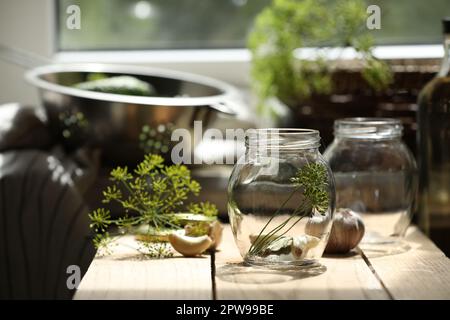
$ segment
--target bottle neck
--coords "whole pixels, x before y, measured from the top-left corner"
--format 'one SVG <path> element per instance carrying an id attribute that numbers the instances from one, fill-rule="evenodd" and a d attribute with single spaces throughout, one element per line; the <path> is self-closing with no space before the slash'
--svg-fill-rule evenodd
<path id="1" fill-rule="evenodd" d="M 439 74 L 440 77 L 445 77 L 449 75 L 450 75 L 450 34 L 445 34 L 444 37 L 444 56 Z"/>

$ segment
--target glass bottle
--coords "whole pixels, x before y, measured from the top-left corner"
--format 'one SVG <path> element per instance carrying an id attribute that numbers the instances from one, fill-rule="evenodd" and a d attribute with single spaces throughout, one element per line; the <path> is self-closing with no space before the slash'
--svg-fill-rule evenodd
<path id="1" fill-rule="evenodd" d="M 420 187 L 419 214 L 419 222 L 422 228 L 446 254 L 450 255 L 450 52 L 450 17 L 443 20 L 445 54 L 440 71 L 424 88 L 418 98 L 419 108 L 417 120 L 418 124 L 418 156 L 420 172 L 419 183 Z"/>
<path id="2" fill-rule="evenodd" d="M 365 226 L 366 232 L 361 244 L 386 244 L 396 249 L 410 222 L 417 190 L 417 170 L 415 161 L 411 153 L 402 140 L 402 126 L 399 120 L 387 118 L 348 118 L 335 121 L 334 128 L 335 138 L 324 154 L 334 174 L 336 186 L 336 208 L 349 208 L 362 216 Z"/>
<path id="3" fill-rule="evenodd" d="M 245 262 L 252 265 L 284 267 L 308 268 L 319 265 L 318 260 L 321 256 L 327 243 L 334 209 L 335 197 L 334 181 L 330 168 L 319 152 L 320 138 L 318 131 L 305 129 L 259 129 L 257 130 L 248 130 L 245 137 L 246 151 L 234 167 L 228 186 L 228 210 L 231 226 L 236 243 Z M 318 223 L 320 230 L 315 229 L 314 234 L 308 231 L 307 223 Z"/>

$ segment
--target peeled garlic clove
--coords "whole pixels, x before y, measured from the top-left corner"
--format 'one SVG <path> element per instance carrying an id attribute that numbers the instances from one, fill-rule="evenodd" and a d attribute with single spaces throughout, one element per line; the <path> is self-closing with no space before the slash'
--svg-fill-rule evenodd
<path id="1" fill-rule="evenodd" d="M 292 238 L 291 252 L 294 257 L 298 259 L 304 258 L 309 250 L 315 247 L 319 244 L 320 240 L 319 238 L 314 236 L 308 235 L 300 235 L 302 236 L 297 236 Z"/>
<path id="2" fill-rule="evenodd" d="M 223 228 L 222 224 L 217 220 L 210 224 L 209 232 L 208 236 L 212 239 L 212 243 L 210 246 L 211 249 L 216 249 L 220 244 L 222 240 Z"/>
<path id="3" fill-rule="evenodd" d="M 327 246 L 325 250 L 326 253 L 337 254 L 345 254 L 357 246 L 363 237 L 364 236 L 365 228 L 364 224 L 360 216 L 356 213 L 348 209 L 340 209 L 335 214 L 332 228 Z"/>
<path id="4" fill-rule="evenodd" d="M 176 251 L 180 253 L 184 256 L 192 257 L 198 255 L 202 253 L 209 248 L 212 243 L 211 238 L 207 235 L 202 236 L 198 237 L 192 237 L 173 233 L 168 236 L 168 239 L 172 246 Z"/>

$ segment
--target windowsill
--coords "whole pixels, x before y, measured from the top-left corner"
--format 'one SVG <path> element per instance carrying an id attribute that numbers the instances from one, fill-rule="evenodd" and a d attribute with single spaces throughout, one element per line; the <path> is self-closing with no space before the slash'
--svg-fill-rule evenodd
<path id="1" fill-rule="evenodd" d="M 207 49 L 203 50 L 137 50 L 103 51 L 62 51 L 55 54 L 55 58 L 57 62 L 96 62 L 100 61 L 110 63 L 167 63 L 171 62 L 180 63 L 210 63 L 249 62 L 251 58 L 249 51 L 246 49 Z"/>
<path id="2" fill-rule="evenodd" d="M 55 60 L 58 62 L 95 62 L 99 61 L 111 63 L 166 63 L 170 62 L 181 63 L 212 63 L 249 62 L 251 59 L 251 55 L 248 49 L 206 49 L 202 50 L 136 50 L 102 51 L 62 51 L 55 54 Z M 442 45 L 396 45 L 394 46 L 379 46 L 374 48 L 374 55 L 381 59 L 431 59 L 442 58 L 444 51 Z M 327 56 L 331 59 L 336 59 L 338 56 L 338 51 L 341 53 L 340 58 L 349 59 L 356 57 L 354 50 L 350 48 L 346 48 L 342 51 L 335 49 L 329 49 Z M 311 48 L 303 48 L 295 52 L 296 57 L 313 57 L 317 49 Z"/>

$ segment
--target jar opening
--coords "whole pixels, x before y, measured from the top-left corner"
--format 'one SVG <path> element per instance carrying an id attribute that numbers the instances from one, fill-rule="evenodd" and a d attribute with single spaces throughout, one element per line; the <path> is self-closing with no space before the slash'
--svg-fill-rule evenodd
<path id="1" fill-rule="evenodd" d="M 261 148 L 285 150 L 310 149 L 317 148 L 320 146 L 320 136 L 319 131 L 310 129 L 270 128 L 263 129 L 250 129 L 246 131 L 245 142 L 247 148 Z"/>
<path id="2" fill-rule="evenodd" d="M 399 120 L 390 118 L 345 118 L 334 121 L 334 133 L 336 137 L 360 139 L 390 139 L 400 137 L 402 136 L 403 126 Z"/>

